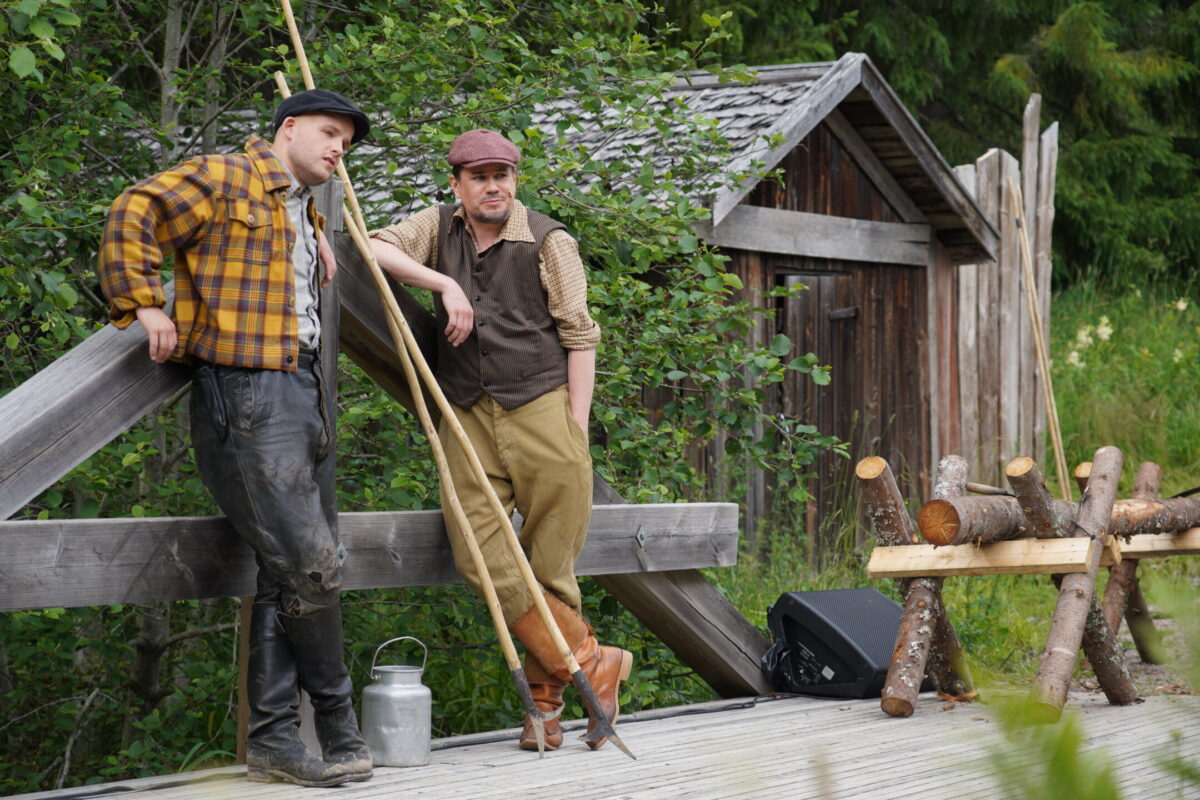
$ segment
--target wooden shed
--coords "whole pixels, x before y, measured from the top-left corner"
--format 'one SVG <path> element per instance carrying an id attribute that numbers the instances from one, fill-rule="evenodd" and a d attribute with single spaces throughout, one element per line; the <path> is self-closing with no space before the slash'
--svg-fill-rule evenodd
<path id="1" fill-rule="evenodd" d="M 773 396 L 770 411 L 803 420 L 850 443 L 850 460 L 826 454 L 818 465 L 805 527 L 819 559 L 825 539 L 859 516 L 853 464 L 864 455 L 880 455 L 894 465 L 907 496 L 926 499 L 938 459 L 953 452 L 966 456 L 978 480 L 1000 482 L 1003 464 L 1016 455 L 1042 456 L 1046 421 L 1020 255 L 1022 236 L 1027 237 L 1033 288 L 1044 334 L 1048 336 L 1050 251 L 1058 124 L 1039 137 L 1040 97 L 1033 95 L 1025 111 L 1022 160 L 994 149 L 969 166 L 951 168 L 866 55 L 851 53 L 834 62 L 758 68 L 755 84 L 722 84 L 706 74 L 692 75 L 674 89 L 695 113 L 713 117 L 741 153 L 736 168 L 757 159 L 780 177 L 727 189 L 711 199 L 712 218 L 699 234 L 728 255 L 749 299 L 765 306 L 764 291 L 802 282 L 810 290 L 775 304 L 775 317 L 755 333 L 763 343 L 778 332 L 790 336 L 798 353 L 813 352 L 833 369 L 831 385 L 820 388 L 800 374 Z M 769 476 L 759 474 L 744 499 L 749 538 L 768 509 Z M 1027 222 L 1021 229 L 1014 211 L 1020 206 Z M 766 136 L 781 143 L 765 151 Z"/>
<path id="2" fill-rule="evenodd" d="M 951 452 L 965 455 L 977 480 L 1002 482 L 1003 464 L 1016 455 L 1043 455 L 1046 418 L 1020 254 L 1023 236 L 1031 255 L 1032 283 L 1044 335 L 1048 337 L 1050 252 L 1057 145 L 1057 123 L 1040 134 L 1040 98 L 1034 94 L 1025 110 L 1021 160 L 994 148 L 970 165 L 951 167 L 867 56 L 850 52 L 835 62 L 758 67 L 752 83 L 724 83 L 706 72 L 684 75 L 663 99 L 716 122 L 733 149 L 732 171 L 760 162 L 780 177 L 728 188 L 707 199 L 713 218 L 697 232 L 731 258 L 730 267 L 743 280 L 745 298 L 776 313 L 754 333 L 762 343 L 781 332 L 793 339 L 796 354 L 812 352 L 832 368 L 832 384 L 820 388 L 799 374 L 771 398 L 769 411 L 802 420 L 849 443 L 849 460 L 826 454 L 817 466 L 805 527 L 819 559 L 825 522 L 831 536 L 858 516 L 853 464 L 865 454 L 884 456 L 897 472 L 906 496 L 926 499 L 937 460 Z M 769 510 L 770 475 L 755 474 L 743 503 L 749 542 Z M 614 153 L 630 143 L 646 148 L 645 132 L 583 131 L 577 138 Z M 766 290 L 798 283 L 809 287 L 792 300 L 764 298 Z M 714 463 L 724 450 L 719 442 L 708 453 Z M 1020 207 L 1027 222 L 1022 229 L 1013 210 Z"/>

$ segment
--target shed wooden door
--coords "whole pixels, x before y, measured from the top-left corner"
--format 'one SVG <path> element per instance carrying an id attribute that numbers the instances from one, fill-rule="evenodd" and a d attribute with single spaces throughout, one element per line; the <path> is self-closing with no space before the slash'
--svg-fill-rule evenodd
<path id="1" fill-rule="evenodd" d="M 923 269 L 889 268 L 844 262 L 844 270 L 819 272 L 796 270 L 797 264 L 776 264 L 777 284 L 791 287 L 800 282 L 809 288 L 781 302 L 776 319 L 776 330 L 791 337 L 797 356 L 812 352 L 831 367 L 831 382 L 819 387 L 804 373 L 789 377 L 776 406 L 785 415 L 812 424 L 823 434 L 831 434 L 849 443 L 849 459 L 825 453 L 814 466 L 815 478 L 808 487 L 813 496 L 805 525 L 814 562 L 820 563 L 836 538 L 852 534 L 855 542 L 842 542 L 846 547 L 861 544 L 867 533 L 859 521 L 860 494 L 852 473 L 855 462 L 866 455 L 880 455 L 892 463 L 906 495 L 918 496 L 928 449 L 928 427 L 924 359 L 926 334 Z"/>

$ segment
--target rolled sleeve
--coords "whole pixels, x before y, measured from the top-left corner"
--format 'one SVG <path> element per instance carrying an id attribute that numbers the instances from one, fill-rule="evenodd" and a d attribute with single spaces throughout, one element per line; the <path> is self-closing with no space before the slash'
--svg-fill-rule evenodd
<path id="1" fill-rule="evenodd" d="M 370 237 L 391 244 L 416 261 L 436 270 L 439 211 L 437 207 L 433 206 L 411 215 L 393 225 L 370 232 Z"/>
<path id="2" fill-rule="evenodd" d="M 555 321 L 560 342 L 564 348 L 574 350 L 595 349 L 601 340 L 601 329 L 590 317 L 587 306 L 587 285 L 585 271 L 580 258 L 576 241 L 563 230 L 554 230 L 543 239 L 539 262 L 542 287 L 547 293 L 549 313 Z"/>

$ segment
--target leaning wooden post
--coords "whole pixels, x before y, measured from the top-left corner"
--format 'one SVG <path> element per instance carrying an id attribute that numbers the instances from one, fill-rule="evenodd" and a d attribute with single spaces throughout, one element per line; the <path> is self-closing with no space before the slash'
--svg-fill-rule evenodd
<path id="1" fill-rule="evenodd" d="M 1035 717 L 1048 721 L 1057 721 L 1065 704 L 1077 656 L 1082 644 L 1095 591 L 1095 582 L 1099 566 L 1101 547 L 1095 547 L 1086 572 L 1066 574 L 1062 579 L 1059 597 L 1031 695 L 1031 709 Z M 1096 451 L 1076 521 L 1078 528 L 1101 544 L 1109 523 L 1124 456 L 1118 448 L 1109 446 Z M 1103 615 L 1099 614 L 1099 621 L 1103 624 Z"/>
<path id="2" fill-rule="evenodd" d="M 934 679 L 940 690 L 966 695 L 970 690 L 969 674 L 958 668 L 962 663 L 961 648 L 940 601 L 941 578 L 918 578 L 898 582 L 905 606 L 898 629 L 895 647 L 881 696 L 881 708 L 888 716 L 910 717 L 934 649 L 950 651 L 939 660 L 939 673 Z M 864 495 L 873 522 L 883 521 L 894 526 L 888 533 L 880 532 L 881 541 L 898 544 L 913 542 L 912 522 L 904 508 L 890 470 L 882 458 L 871 463 L 861 462 L 857 472 L 864 485 Z M 941 461 L 935 493 L 963 492 L 966 480 L 966 462 L 960 458 L 952 457 Z"/>
<path id="3" fill-rule="evenodd" d="M 1101 687 L 1110 703 L 1118 705 L 1128 704 L 1137 700 L 1137 695 L 1120 650 L 1117 645 L 1094 592 L 1089 604 L 1081 644 Z M 1075 521 L 1060 512 L 1062 504 L 1054 502 L 1036 465 L 1031 458 L 1021 457 L 1009 463 L 1006 468 L 1006 474 L 1017 495 L 1023 512 L 1038 538 L 1063 538 L 1071 536 L 1076 527 Z M 1062 592 L 1062 575 L 1053 575 L 1053 580 Z"/>
<path id="4" fill-rule="evenodd" d="M 1118 635 L 1121 616 L 1123 612 L 1141 661 L 1145 663 L 1160 664 L 1161 643 L 1140 588 L 1136 573 L 1138 565 L 1138 559 L 1123 559 L 1121 563 L 1112 567 L 1102 606 L 1104 614 L 1113 635 Z M 1157 498 L 1163 470 L 1154 462 L 1141 462 L 1136 474 L 1132 495 L 1134 499 L 1149 500 Z"/>

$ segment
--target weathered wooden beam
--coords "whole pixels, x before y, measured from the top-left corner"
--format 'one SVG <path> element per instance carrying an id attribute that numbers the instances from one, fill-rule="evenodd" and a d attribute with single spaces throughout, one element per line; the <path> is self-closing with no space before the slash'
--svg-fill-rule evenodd
<path id="1" fill-rule="evenodd" d="M 909 578 L 925 576 L 1016 574 L 1052 574 L 1084 571 L 1094 548 L 1089 538 L 1074 539 L 1022 539 L 995 542 L 987 545 L 954 545 L 946 546 L 920 545 L 874 548 L 867 566 L 868 576 L 872 578 Z"/>
<path id="2" fill-rule="evenodd" d="M 838 110 L 834 109 L 825 119 L 824 123 L 846 150 L 876 188 L 884 197 L 903 221 L 911 223 L 928 223 L 927 219 L 908 194 L 852 125 Z"/>
<path id="3" fill-rule="evenodd" d="M 395 399 L 411 412 L 415 411 L 399 358 L 392 341 L 382 303 L 368 267 L 347 233 L 335 233 L 332 241 L 340 268 L 338 277 L 341 305 L 341 329 L 340 348 L 368 375 Z M 427 363 L 436 371 L 436 319 L 407 290 L 389 280 L 393 293 Z M 439 409 L 427 393 L 427 404 L 435 420 L 440 416 Z"/>
<path id="4" fill-rule="evenodd" d="M 16 521 L 0 522 L 0 610 L 253 595 L 256 570 L 253 554 L 222 517 Z M 583 575 L 724 566 L 736 563 L 738 534 L 737 507 L 733 504 L 642 504 L 594 506 L 587 542 L 576 568 Z M 339 534 L 348 551 L 343 586 L 347 589 L 445 584 L 459 582 L 439 511 L 344 513 L 339 516 Z"/>
<path id="5" fill-rule="evenodd" d="M 12 516 L 60 478 L 158 406 L 190 381 L 190 371 L 179 363 L 157 364 L 149 359 L 144 328 L 137 322 L 122 331 L 108 324 L 2 398 L 0 406 L 0 508 L 0 520 Z"/>
<path id="6" fill-rule="evenodd" d="M 684 569 L 638 574 L 610 574 L 596 576 L 595 580 L 638 619 L 721 696 L 730 697 L 765 694 L 774 690 L 761 670 L 761 659 L 771 644 L 697 569 Z M 593 475 L 594 499 L 609 504 L 620 503 L 624 500 L 599 476 Z"/>
<path id="7" fill-rule="evenodd" d="M 722 222 L 714 227 L 705 223 L 697 226 L 697 234 L 711 245 L 739 249 L 808 257 L 877 263 L 925 266 L 929 260 L 930 225 L 884 222 L 746 205 L 739 205 L 730 211 Z"/>

